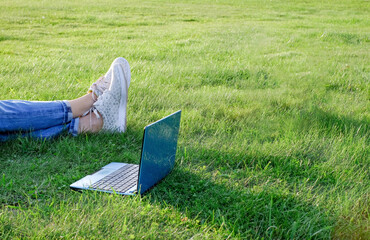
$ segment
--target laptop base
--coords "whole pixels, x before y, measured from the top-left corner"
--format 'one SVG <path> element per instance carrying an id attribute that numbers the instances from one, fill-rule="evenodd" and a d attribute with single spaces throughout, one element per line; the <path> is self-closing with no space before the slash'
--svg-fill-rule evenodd
<path id="1" fill-rule="evenodd" d="M 138 177 L 139 165 L 134 164 L 120 163 L 116 162 L 112 162 L 104 167 L 96 173 L 89 175 L 70 185 L 71 188 L 75 190 L 91 190 L 112 193 L 116 193 L 122 195 L 134 195 L 137 191 L 137 183 Z"/>

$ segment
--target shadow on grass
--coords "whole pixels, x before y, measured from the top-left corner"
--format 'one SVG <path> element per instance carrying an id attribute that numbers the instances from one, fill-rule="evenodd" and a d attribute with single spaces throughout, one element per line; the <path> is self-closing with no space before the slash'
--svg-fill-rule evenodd
<path id="1" fill-rule="evenodd" d="M 317 238 L 328 238 L 330 233 L 331 224 L 325 213 L 317 207 L 311 204 L 297 200 L 292 194 L 285 193 L 276 189 L 276 191 L 260 189 L 232 189 L 221 183 L 216 183 L 209 178 L 194 174 L 178 166 L 163 182 L 151 190 L 148 194 L 151 200 L 160 203 L 165 207 L 170 205 L 203 223 L 214 225 L 214 229 L 225 228 L 234 236 L 246 238 L 253 237 L 266 237 L 275 239 L 280 238 L 308 239 L 312 237 Z"/>
<path id="2" fill-rule="evenodd" d="M 295 238 L 293 239 L 329 238 L 333 222 L 327 215 L 326 211 L 308 201 L 301 201 L 304 197 L 298 196 L 299 190 L 286 190 L 311 178 L 317 184 L 335 184 L 335 177 L 328 173 L 321 176 L 319 171 L 310 165 L 304 166 L 293 157 L 264 155 L 256 156 L 242 155 L 235 152 L 224 152 L 217 150 L 198 150 L 198 155 L 196 149 L 187 149 L 188 154 L 201 161 L 191 160 L 187 163 L 178 164 L 170 176 L 148 193 L 153 201 L 159 202 L 165 207 L 169 205 L 204 223 L 214 225 L 214 229 L 225 228 L 236 237 L 256 238 L 263 237 L 278 239 Z M 280 186 L 272 184 L 264 185 L 265 180 L 289 182 L 288 187 L 284 185 Z M 203 171 L 198 169 L 204 167 Z M 215 176 L 215 172 L 220 173 Z"/>
<path id="3" fill-rule="evenodd" d="M 341 134 L 347 137 L 350 136 L 358 136 L 360 137 L 369 136 L 369 131 L 370 121 L 363 119 L 360 120 L 352 118 L 348 116 L 340 116 L 336 114 L 329 112 L 323 110 L 317 107 L 314 107 L 310 110 L 301 112 L 300 116 L 297 120 L 297 127 L 303 130 L 308 130 L 314 127 L 318 128 L 326 132 L 333 132 L 337 134 Z"/>
<path id="4" fill-rule="evenodd" d="M 239 237 L 306 238 L 328 238 L 331 230 L 331 224 L 324 211 L 309 203 L 300 201 L 293 195 L 278 189 L 254 189 L 249 186 L 231 188 L 218 177 L 217 182 L 210 177 L 204 176 L 191 170 L 187 170 L 181 162 L 166 179 L 147 193 L 144 198 L 160 203 L 164 208 L 171 206 L 190 217 L 198 220 L 203 224 L 212 225 L 215 231 L 220 228 L 225 228 L 232 236 Z M 126 135 L 88 135 L 75 138 L 62 137 L 49 141 L 36 141 L 28 139 L 19 139 L 2 144 L 0 151 L 0 165 L 2 170 L 3 180 L 1 185 L 0 204 L 17 206 L 20 202 L 26 209 L 30 198 L 40 202 L 47 202 L 51 199 L 68 199 L 69 191 L 69 184 L 78 179 L 99 169 L 107 163 L 114 161 L 137 163 L 139 159 L 142 130 L 130 129 Z M 216 156 L 203 156 L 202 161 L 206 162 L 208 158 L 228 158 L 227 154 L 221 157 L 219 152 Z M 180 148 L 179 159 L 182 154 Z M 217 164 L 213 167 L 218 168 Z"/>
<path id="5" fill-rule="evenodd" d="M 235 152 L 231 151 L 227 152 L 223 152 L 219 150 L 205 149 L 199 150 L 200 151 L 188 149 L 186 150 L 195 160 L 190 161 L 194 164 L 199 165 L 207 165 L 207 169 L 211 171 L 218 170 L 226 172 L 240 171 L 259 172 L 276 179 L 282 179 L 290 183 L 306 180 L 312 182 L 316 182 L 317 184 L 332 185 L 336 185 L 336 177 L 334 173 L 321 166 L 321 165 L 328 160 L 323 157 L 322 150 L 319 148 L 311 149 L 307 151 L 300 149 L 291 152 L 290 156 L 284 155 L 275 155 L 267 154 L 262 151 L 255 151 L 254 154 L 250 154 L 242 152 Z"/>
<path id="6" fill-rule="evenodd" d="M 257 178 L 256 189 L 253 182 L 246 186 L 230 187 L 233 179 L 214 178 L 208 174 L 202 175 L 202 170 L 197 175 L 180 164 L 174 171 L 163 183 L 152 189 L 149 195 L 153 201 L 159 202 L 165 207 L 169 205 L 180 211 L 187 213 L 189 217 L 195 218 L 202 222 L 214 225 L 216 229 L 224 227 L 235 236 L 249 238 L 264 237 L 276 239 L 292 238 L 297 239 L 322 238 L 330 238 L 335 220 L 328 211 L 324 209 L 298 197 L 300 191 L 288 191 L 284 188 L 266 188 L 259 186 Z M 270 173 L 273 180 L 280 179 L 289 183 L 289 187 L 293 187 L 294 183 L 301 183 L 306 179 L 310 179 L 311 184 L 329 188 L 336 185 L 338 177 L 332 169 L 326 169 L 322 164 L 328 160 L 322 157 L 325 149 L 315 148 L 299 149 L 291 156 L 277 156 L 260 153 L 253 156 L 235 152 L 223 152 L 216 149 L 186 149 L 193 159 L 189 161 L 190 170 L 193 162 L 195 169 L 205 164 L 209 170 L 225 169 L 226 173 L 234 170 L 259 172 L 263 178 Z M 307 133 L 313 129 L 333 137 L 342 137 L 350 140 L 356 137 L 365 137 L 369 135 L 368 127 L 370 122 L 363 120 L 358 120 L 324 111 L 318 108 L 302 112 L 297 120 L 297 128 Z M 249 176 L 244 174 L 245 179 Z"/>

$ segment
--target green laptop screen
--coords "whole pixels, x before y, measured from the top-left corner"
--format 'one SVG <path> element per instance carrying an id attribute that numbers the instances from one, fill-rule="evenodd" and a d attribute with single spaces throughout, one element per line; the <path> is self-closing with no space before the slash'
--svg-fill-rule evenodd
<path id="1" fill-rule="evenodd" d="M 147 126 L 144 131 L 144 139 L 143 143 L 139 177 L 138 190 L 143 193 L 153 186 L 166 176 L 167 176 L 174 166 L 180 123 L 181 115 L 181 111 L 178 111 L 154 123 Z"/>

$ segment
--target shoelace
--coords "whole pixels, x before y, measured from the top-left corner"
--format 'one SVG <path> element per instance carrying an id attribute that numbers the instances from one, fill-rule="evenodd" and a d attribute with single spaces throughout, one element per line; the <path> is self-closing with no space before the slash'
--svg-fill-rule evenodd
<path id="1" fill-rule="evenodd" d="M 89 121 L 90 129 L 92 129 L 92 125 L 91 121 L 92 123 L 91 116 L 93 112 L 96 116 L 98 120 L 99 118 L 100 120 L 100 116 L 96 108 L 94 107 L 93 107 L 88 111 L 90 112 L 89 117 Z"/>
<path id="2" fill-rule="evenodd" d="M 94 83 L 92 85 L 90 89 L 92 93 L 92 97 L 94 101 L 97 101 L 97 98 L 102 95 L 104 91 L 108 89 L 109 85 L 109 81 L 104 77 L 106 76 L 102 76 Z"/>
<path id="3" fill-rule="evenodd" d="M 92 93 L 92 98 L 94 102 L 97 102 L 98 99 L 97 98 L 103 95 L 104 91 L 108 89 L 109 83 L 109 81 L 104 77 L 106 76 L 102 76 L 94 83 L 92 85 L 90 89 Z M 100 119 L 100 115 L 94 105 L 93 107 L 89 109 L 90 110 L 86 112 L 81 116 L 87 116 L 85 115 L 90 114 L 89 116 L 90 128 L 92 127 L 92 123 L 91 116 L 93 112 L 99 120 Z"/>
<path id="4" fill-rule="evenodd" d="M 91 108 L 80 117 L 83 117 L 89 114 L 89 120 L 90 130 L 92 127 L 92 121 L 91 116 L 93 112 L 96 115 L 97 119 L 100 119 L 101 117 L 98 111 L 95 107 L 94 105 L 92 108 Z"/>

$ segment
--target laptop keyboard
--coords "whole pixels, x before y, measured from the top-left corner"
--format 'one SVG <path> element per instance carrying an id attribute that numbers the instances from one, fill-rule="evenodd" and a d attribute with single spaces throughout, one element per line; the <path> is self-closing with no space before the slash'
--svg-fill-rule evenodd
<path id="1" fill-rule="evenodd" d="M 106 176 L 100 180 L 90 186 L 90 188 L 95 189 L 107 191 L 112 191 L 112 189 L 117 192 L 125 192 L 136 185 L 138 180 L 138 175 L 139 165 L 129 164 L 127 164 L 114 172 Z"/>

